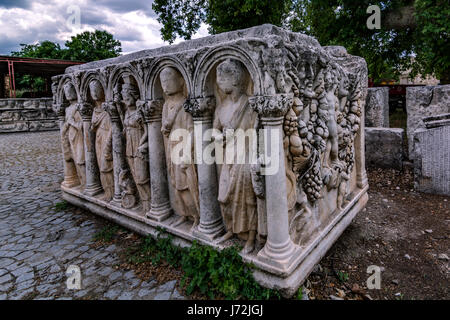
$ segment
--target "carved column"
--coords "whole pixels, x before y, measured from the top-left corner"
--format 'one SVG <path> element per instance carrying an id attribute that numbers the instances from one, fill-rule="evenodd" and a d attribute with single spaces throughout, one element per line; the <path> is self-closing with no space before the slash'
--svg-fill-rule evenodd
<path id="1" fill-rule="evenodd" d="M 224 232 L 224 228 L 218 198 L 218 191 L 216 165 L 215 163 L 205 163 L 203 160 L 203 151 L 208 145 L 212 143 L 211 130 L 213 126 L 213 114 L 215 107 L 215 97 L 206 97 L 187 100 L 184 106 L 185 110 L 193 116 L 194 128 L 194 138 L 195 158 L 197 163 L 200 213 L 200 223 L 192 233 L 198 237 L 210 241 L 219 236 Z"/>
<path id="2" fill-rule="evenodd" d="M 125 168 L 124 149 L 123 137 L 122 132 L 122 127 L 117 107 L 115 102 L 109 101 L 102 104 L 102 108 L 109 114 L 111 120 L 112 126 L 112 137 L 113 159 L 114 185 L 114 195 L 111 203 L 120 207 L 122 198 L 121 193 L 120 182 L 119 177 L 121 170 Z"/>
<path id="3" fill-rule="evenodd" d="M 63 158 L 64 175 L 64 179 L 62 185 L 66 187 L 71 188 L 79 184 L 80 182 L 76 173 L 76 169 L 75 164 L 71 161 L 66 161 L 66 157 L 67 153 L 70 153 L 70 148 L 68 144 L 66 146 L 65 142 L 67 138 L 63 132 L 64 128 L 65 120 L 65 108 L 68 106 L 64 104 L 56 104 L 52 107 L 58 118 L 60 130 L 61 143 Z"/>
<path id="4" fill-rule="evenodd" d="M 287 268 L 298 252 L 298 248 L 292 241 L 289 234 L 289 229 L 287 196 L 285 158 L 283 144 L 283 124 L 284 116 L 292 103 L 292 97 L 287 95 L 279 95 L 270 96 L 254 96 L 249 99 L 250 105 L 260 116 L 260 120 L 264 131 L 259 133 L 261 151 L 263 158 L 263 169 L 261 173 L 265 176 L 265 193 L 267 224 L 267 240 L 264 247 L 258 254 L 258 258 L 263 261 L 283 269 Z"/>
<path id="5" fill-rule="evenodd" d="M 102 192 L 103 190 L 100 183 L 99 174 L 95 150 L 95 135 L 90 128 L 91 124 L 93 109 L 91 105 L 85 102 L 78 105 L 78 111 L 80 112 L 83 122 L 84 146 L 85 153 L 86 173 L 86 184 L 85 188 L 83 192 L 87 195 L 94 196 Z"/>
<path id="6" fill-rule="evenodd" d="M 146 217 L 158 221 L 162 221 L 171 216 L 173 212 L 170 203 L 165 154 L 163 136 L 161 131 L 162 121 L 162 112 L 163 100 L 152 100 L 144 103 L 141 107 L 143 113 L 147 124 L 149 156 L 149 163 L 151 191 L 151 207 L 150 211 L 146 213 Z"/>

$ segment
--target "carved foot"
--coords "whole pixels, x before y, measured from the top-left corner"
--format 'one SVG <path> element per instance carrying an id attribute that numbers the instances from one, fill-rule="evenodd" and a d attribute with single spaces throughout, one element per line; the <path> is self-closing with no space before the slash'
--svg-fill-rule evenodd
<path id="1" fill-rule="evenodd" d="M 248 239 L 242 251 L 240 251 L 244 254 L 248 254 L 252 252 L 255 248 L 255 239 Z"/>
<path id="2" fill-rule="evenodd" d="M 230 231 L 227 232 L 227 233 L 218 239 L 216 243 L 219 244 L 224 242 L 230 239 L 231 237 L 232 239 L 233 233 Z"/>
<path id="3" fill-rule="evenodd" d="M 187 217 L 181 216 L 183 217 L 181 217 L 170 225 L 173 227 L 176 227 L 187 221 Z"/>
<path id="4" fill-rule="evenodd" d="M 199 225 L 199 219 L 198 217 L 194 217 L 194 222 L 190 230 L 191 232 L 195 230 L 194 229 Z"/>

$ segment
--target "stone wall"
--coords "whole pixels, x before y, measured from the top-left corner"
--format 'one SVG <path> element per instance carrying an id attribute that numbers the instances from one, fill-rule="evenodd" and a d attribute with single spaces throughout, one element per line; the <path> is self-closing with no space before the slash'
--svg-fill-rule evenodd
<path id="1" fill-rule="evenodd" d="M 366 162 L 368 166 L 372 166 L 386 168 L 402 169 L 402 165 L 405 154 L 404 153 L 404 130 L 400 128 L 373 128 L 365 127 L 365 146 Z"/>
<path id="2" fill-rule="evenodd" d="M 63 196 L 66 200 L 141 233 L 155 235 L 159 227 L 174 235 L 174 242 L 187 245 L 195 240 L 220 250 L 234 244 L 242 244 L 241 255 L 245 261 L 254 264 L 254 278 L 266 287 L 281 289 L 285 296 L 292 295 L 323 256 L 366 203 L 368 186 L 364 153 L 364 108 L 368 83 L 366 62 L 362 58 L 349 55 L 343 47 L 322 47 L 314 38 L 269 25 L 230 32 L 68 68 L 65 74 L 53 78 L 54 107 L 60 122 L 64 170 L 64 180 L 61 186 Z"/>
<path id="3" fill-rule="evenodd" d="M 373 88 L 368 88 L 368 92 L 366 100 L 365 119 L 365 123 L 366 127 L 389 127 L 389 87 L 371 87 Z"/>
<path id="4" fill-rule="evenodd" d="M 450 113 L 450 85 L 443 85 L 441 86 L 407 87 L 406 96 L 407 122 L 408 154 L 410 159 L 412 160 L 414 156 L 414 133 L 417 129 L 426 128 L 422 120 L 425 117 L 433 116 L 445 113 Z"/>
<path id="5" fill-rule="evenodd" d="M 13 132 L 34 131 L 59 130 L 57 117 L 52 108 L 52 98 L 24 99 L 19 98 L 15 99 L 0 99 L 0 133 Z"/>
<path id="6" fill-rule="evenodd" d="M 415 188 L 422 192 L 441 194 L 450 196 L 450 114 L 444 114 L 439 116 L 435 116 L 423 119 L 425 127 L 415 131 L 414 140 L 414 164 Z"/>

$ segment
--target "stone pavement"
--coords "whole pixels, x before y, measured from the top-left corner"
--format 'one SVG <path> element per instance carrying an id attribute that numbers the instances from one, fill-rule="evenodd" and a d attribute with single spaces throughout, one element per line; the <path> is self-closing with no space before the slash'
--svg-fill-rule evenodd
<path id="1" fill-rule="evenodd" d="M 184 299 L 175 288 L 176 280 L 158 286 L 155 280 L 141 281 L 133 271 L 116 270 L 114 266 L 120 263 L 118 253 L 124 249 L 114 245 L 106 245 L 93 248 L 93 236 L 105 226 L 105 221 L 88 212 L 70 206 L 67 210 L 57 210 L 54 205 L 61 201 L 59 189 L 63 171 L 58 131 L 48 132 L 0 134 L 0 300 L 9 299 Z M 66 284 L 67 278 L 66 271 L 70 264 L 80 266 L 82 281 L 80 290 L 68 290 Z"/>

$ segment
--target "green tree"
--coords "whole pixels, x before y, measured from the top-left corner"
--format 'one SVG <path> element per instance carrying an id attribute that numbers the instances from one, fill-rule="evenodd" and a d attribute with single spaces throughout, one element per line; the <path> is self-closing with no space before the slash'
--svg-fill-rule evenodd
<path id="1" fill-rule="evenodd" d="M 64 58 L 76 61 L 84 61 L 86 62 L 111 58 L 119 56 L 122 50 L 120 41 L 114 39 L 113 35 L 105 31 L 96 30 L 93 32 L 86 31 L 70 38 L 72 39 L 65 42 L 67 49 L 66 54 Z"/>
<path id="2" fill-rule="evenodd" d="M 279 0 L 275 1 L 271 0 L 155 0 L 152 6 L 153 10 L 158 14 L 158 21 L 163 25 L 161 32 L 163 40 L 168 41 L 172 43 L 178 36 L 188 40 L 199 28 L 202 22 L 204 22 L 209 25 L 209 32 L 213 34 L 240 29 L 267 23 L 281 26 L 288 11 L 292 0 Z"/>
<path id="3" fill-rule="evenodd" d="M 364 57 L 368 63 L 369 75 L 376 80 L 383 78 L 396 78 L 402 71 L 411 69 L 411 77 L 419 73 L 423 75 L 435 75 L 443 84 L 450 80 L 449 38 L 450 22 L 450 3 L 446 0 L 286 0 L 279 1 L 259 0 L 155 0 L 153 8 L 158 15 L 158 20 L 163 26 L 161 30 L 162 38 L 172 43 L 178 36 L 188 40 L 199 28 L 202 22 L 207 23 L 212 34 L 244 28 L 266 23 L 282 26 L 297 32 L 303 32 L 316 37 L 322 45 L 342 45 L 352 54 Z M 369 5 L 378 5 L 381 10 L 382 29 L 368 29 L 366 22 L 370 15 L 366 12 Z"/>
<path id="4" fill-rule="evenodd" d="M 448 39 L 450 27 L 450 3 L 446 0 L 386 0 L 382 1 L 364 0 L 357 1 L 349 0 L 316 0 L 312 1 L 294 0 L 292 14 L 286 24 L 294 31 L 300 31 L 315 36 L 322 45 L 342 45 L 352 54 L 364 57 L 368 63 L 369 75 L 376 80 L 388 77 L 397 77 L 401 71 L 411 69 L 411 77 L 419 74 L 426 75 L 433 74 L 444 82 L 448 77 L 450 62 L 449 56 L 450 48 Z M 381 20 L 382 24 L 380 29 L 368 29 L 366 23 L 369 16 L 366 12 L 369 5 L 378 5 L 381 10 Z"/>
<path id="5" fill-rule="evenodd" d="M 22 57 L 36 58 L 59 59 L 63 58 L 65 54 L 65 50 L 61 48 L 59 44 L 47 40 L 39 43 L 33 44 L 20 44 L 21 48 L 20 51 L 14 51 L 10 54 L 13 56 Z"/>

